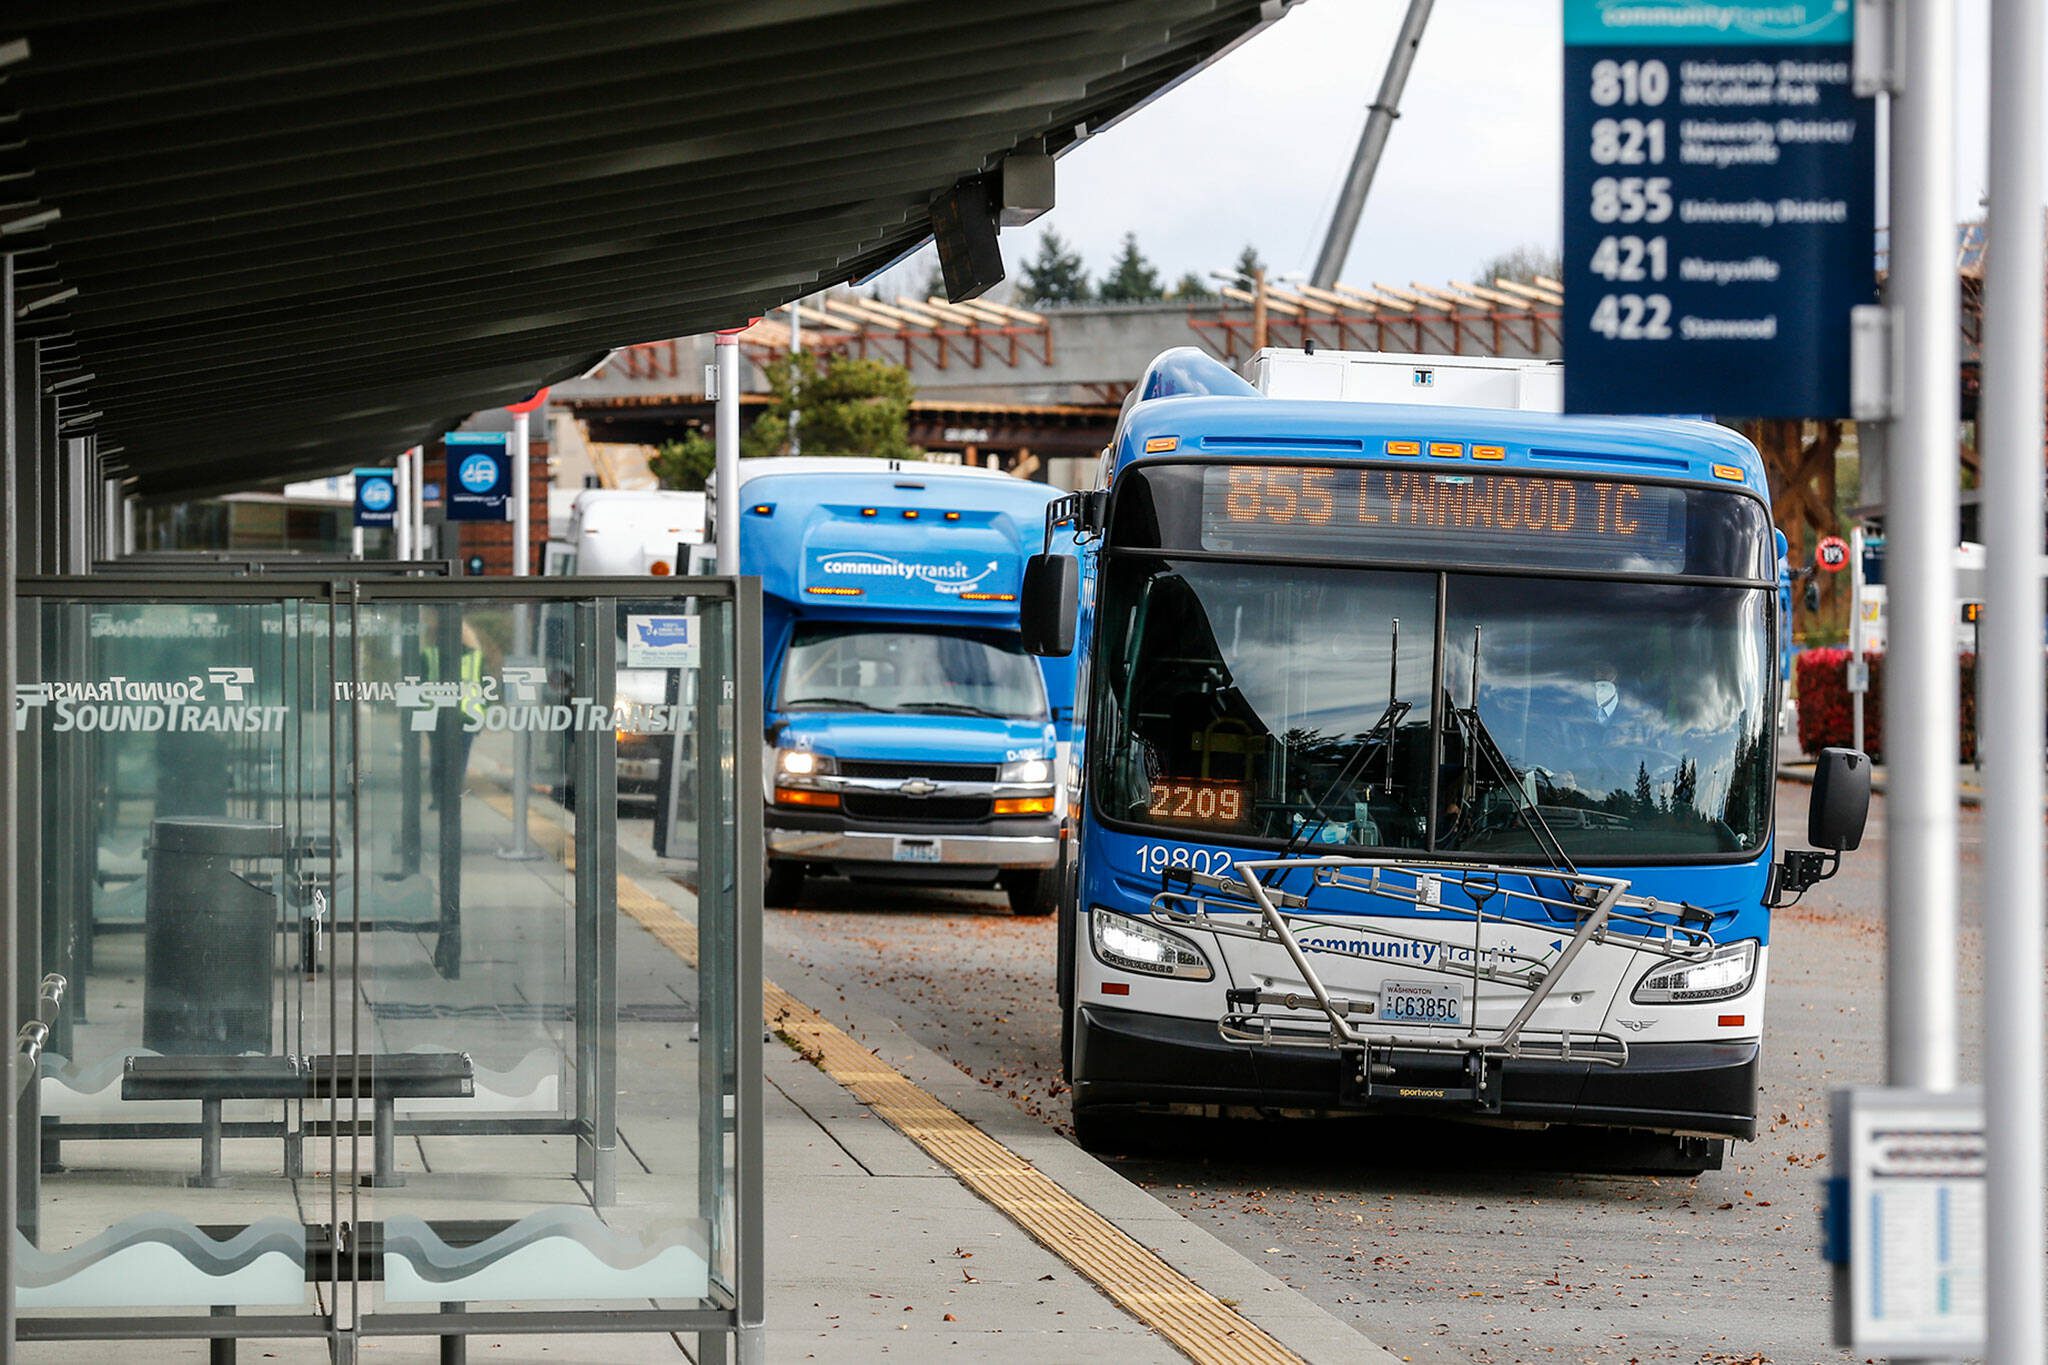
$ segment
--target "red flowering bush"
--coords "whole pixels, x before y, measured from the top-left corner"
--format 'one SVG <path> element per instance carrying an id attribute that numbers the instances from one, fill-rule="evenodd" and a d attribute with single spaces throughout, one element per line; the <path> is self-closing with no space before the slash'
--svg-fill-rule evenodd
<path id="1" fill-rule="evenodd" d="M 1851 701 L 1847 688 L 1848 651 L 1841 648 L 1816 648 L 1803 651 L 1795 660 L 1798 708 L 1798 736 L 1801 749 L 1811 755 L 1826 747 L 1849 747 L 1854 741 Z M 1875 761 L 1884 761 L 1884 655 L 1866 654 L 1870 671 L 1869 690 L 1865 698 L 1865 749 Z M 1958 658 L 1961 707 L 1959 721 L 1958 762 L 1972 762 L 1976 752 L 1975 712 L 1976 708 L 1975 655 L 1965 653 Z"/>

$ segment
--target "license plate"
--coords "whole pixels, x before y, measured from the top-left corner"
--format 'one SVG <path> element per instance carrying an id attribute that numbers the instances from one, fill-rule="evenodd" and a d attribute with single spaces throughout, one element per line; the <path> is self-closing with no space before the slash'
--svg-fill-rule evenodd
<path id="1" fill-rule="evenodd" d="M 1383 1022 L 1463 1026 L 1465 998 L 1462 988 L 1453 984 L 1392 982 L 1383 985 L 1380 992 L 1379 1017 Z"/>
<path id="2" fill-rule="evenodd" d="M 894 846 L 894 860 L 899 862 L 936 863 L 941 861 L 942 842 L 937 838 L 906 838 L 898 837 Z"/>

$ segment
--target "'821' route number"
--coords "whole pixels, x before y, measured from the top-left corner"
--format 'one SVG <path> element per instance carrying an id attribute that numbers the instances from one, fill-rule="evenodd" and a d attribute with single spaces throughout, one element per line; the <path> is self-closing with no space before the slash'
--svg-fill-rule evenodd
<path id="1" fill-rule="evenodd" d="M 1192 849 L 1183 845 L 1161 845 L 1148 843 L 1140 846 L 1138 851 L 1141 868 L 1148 873 L 1156 874 L 1168 867 L 1186 867 L 1204 875 L 1223 876 L 1230 875 L 1235 862 L 1230 854 L 1221 851 L 1205 849 Z"/>

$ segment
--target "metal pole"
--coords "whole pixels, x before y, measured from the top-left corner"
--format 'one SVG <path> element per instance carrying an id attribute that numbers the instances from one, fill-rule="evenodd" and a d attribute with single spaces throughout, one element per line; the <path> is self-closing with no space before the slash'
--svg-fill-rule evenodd
<path id="1" fill-rule="evenodd" d="M 351 557 L 358 560 L 362 559 L 364 554 L 364 529 L 360 526 L 354 526 L 351 530 Z"/>
<path id="2" fill-rule="evenodd" d="M 530 412 L 516 413 L 512 444 L 513 462 L 514 543 L 512 572 L 515 577 L 530 576 Z M 521 727 L 514 736 L 513 771 L 513 844 L 500 855 L 511 860 L 532 861 L 542 856 L 530 838 L 529 809 L 531 792 L 532 731 Z M 520 665 L 532 664 L 532 614 L 539 609 L 535 602 L 513 602 L 514 628 L 513 654 Z"/>
<path id="3" fill-rule="evenodd" d="M 530 544 L 531 524 L 529 500 L 530 496 L 530 412 L 521 412 L 516 415 L 512 436 L 513 562 L 512 572 L 514 576 L 529 576 L 531 563 Z"/>
<path id="4" fill-rule="evenodd" d="M 14 1046 L 14 1033 L 20 1022 L 17 980 L 20 951 L 16 865 L 20 839 L 16 783 L 18 743 L 12 720 L 0 724 L 0 958 L 0 1013 L 8 1061 L 0 1091 L 0 1195 L 0 1355 L 11 1356 L 16 1333 L 15 1230 L 21 1218 L 17 1195 L 20 1163 L 24 1154 L 18 1131 L 16 1068 L 23 1064 Z M 15 255 L 0 255 L 0 693 L 11 709 L 17 681 L 17 641 L 19 636 L 17 490 L 19 420 L 12 407 L 23 397 L 17 376 Z M 31 1147 L 28 1159 L 39 1160 L 39 1152 Z"/>
<path id="5" fill-rule="evenodd" d="M 1372 104 L 1310 281 L 1318 288 L 1328 289 L 1336 283 L 1350 249 L 1373 180 L 1394 120 L 1399 117 L 1398 105 L 1434 0 L 1411 0 L 1391 53 L 1379 92 Z"/>
<path id="6" fill-rule="evenodd" d="M 1995 624 L 1979 652 L 1980 752 L 1984 753 L 1983 924 L 1988 945 L 1984 992 L 1987 1166 L 1987 1359 L 1995 1365 L 2048 1361 L 2048 1255 L 2043 1255 L 2044 1175 L 2048 1175 L 2048 1091 L 2044 1091 L 2041 965 L 2048 942 L 2043 923 L 2043 480 L 2044 419 L 2042 406 L 2044 261 L 2042 231 L 2043 100 L 2037 76 L 2044 43 L 2043 0 L 1992 0 L 1990 30 L 1990 135 L 1980 443 L 1986 571 L 1984 610 Z"/>
<path id="7" fill-rule="evenodd" d="M 411 542 L 412 558 L 425 558 L 424 459 L 422 447 L 416 446 L 408 452 L 411 464 L 412 524 Z"/>
<path id="8" fill-rule="evenodd" d="M 1959 689 L 1952 617 L 1956 599 L 1958 368 L 1959 325 L 1953 211 L 1955 0 L 1916 0 L 1898 7 L 1901 91 L 1891 98 L 1890 302 L 1902 382 L 1889 434 L 1886 489 L 1887 579 L 1890 625 L 1886 686 L 1888 981 L 1888 1080 L 1892 1086 L 1944 1091 L 1956 1085 L 1958 1041 L 1957 789 Z"/>
<path id="9" fill-rule="evenodd" d="M 1253 300 L 1252 333 L 1252 345 L 1254 352 L 1266 348 L 1269 342 L 1268 293 L 1267 274 L 1265 267 L 1255 267 L 1251 273 Z"/>
<path id="10" fill-rule="evenodd" d="M 715 514 L 717 574 L 730 576 L 739 573 L 739 495 L 738 491 L 739 417 L 739 353 L 736 333 L 720 333 L 714 338 L 718 388 L 715 411 L 715 472 L 717 485 Z"/>
<path id="11" fill-rule="evenodd" d="M 392 523 L 393 535 L 393 558 L 403 561 L 412 558 L 411 534 L 412 526 L 409 491 L 411 467 L 409 453 L 400 455 L 394 467 L 394 514 Z"/>
<path id="12" fill-rule="evenodd" d="M 800 389 L 795 372 L 796 357 L 802 353 L 803 348 L 800 310 L 800 301 L 792 301 L 790 305 L 790 350 L 792 365 L 791 408 L 788 430 L 789 454 L 795 456 L 801 453 L 800 431 L 801 411 L 797 405 Z"/>
<path id="13" fill-rule="evenodd" d="M 1866 649 L 1863 626 L 1863 603 L 1865 580 L 1863 560 L 1864 548 L 1864 529 L 1859 525 L 1852 529 L 1850 538 L 1851 574 L 1851 608 L 1849 628 L 1850 667 L 1854 669 L 1863 663 Z M 1865 751 L 1865 690 L 1858 689 L 1851 692 L 1853 747 L 1860 752 Z"/>

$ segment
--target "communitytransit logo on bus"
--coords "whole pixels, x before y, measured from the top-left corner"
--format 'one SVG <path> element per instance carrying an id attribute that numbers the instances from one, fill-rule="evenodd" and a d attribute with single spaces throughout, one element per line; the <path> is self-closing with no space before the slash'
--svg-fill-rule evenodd
<path id="1" fill-rule="evenodd" d="M 979 569 L 963 561 L 941 564 L 907 562 L 876 552 L 849 551 L 823 555 L 816 561 L 819 572 L 826 576 L 884 578 L 927 583 L 939 593 L 951 595 L 975 590 L 1001 570 L 998 561 L 991 560 Z"/>

